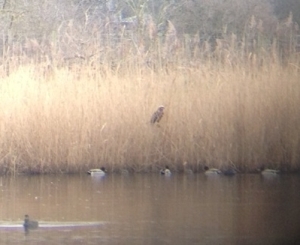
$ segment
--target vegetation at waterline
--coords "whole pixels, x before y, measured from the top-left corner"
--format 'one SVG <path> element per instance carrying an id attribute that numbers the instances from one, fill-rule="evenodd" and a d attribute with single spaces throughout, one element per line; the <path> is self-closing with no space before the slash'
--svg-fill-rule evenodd
<path id="1" fill-rule="evenodd" d="M 134 67 L 118 72 L 102 66 L 75 65 L 71 69 L 57 67 L 45 74 L 43 64 L 17 67 L 10 76 L 2 77 L 0 85 L 0 150 L 0 172 L 10 173 L 19 172 L 39 173 L 60 172 L 83 172 L 91 167 L 104 166 L 111 170 L 122 168 L 130 168 L 136 171 L 155 171 L 166 163 L 172 168 L 183 169 L 182 163 L 186 161 L 197 171 L 205 165 L 219 167 L 233 165 L 243 170 L 255 169 L 262 164 L 281 169 L 294 170 L 299 169 L 300 101 L 299 67 L 292 64 L 284 67 L 274 62 L 261 67 L 232 66 L 225 63 L 222 66 L 207 62 L 195 67 L 172 67 L 159 71 Z M 152 114 L 160 104 L 165 105 L 165 114 L 158 127 L 149 123 Z"/>

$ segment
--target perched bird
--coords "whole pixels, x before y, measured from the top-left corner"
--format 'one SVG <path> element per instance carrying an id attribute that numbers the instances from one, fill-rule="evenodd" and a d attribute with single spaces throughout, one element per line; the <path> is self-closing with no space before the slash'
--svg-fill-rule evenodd
<path id="1" fill-rule="evenodd" d="M 276 175 L 280 173 L 280 172 L 279 170 L 269 169 L 267 167 L 267 169 L 263 166 L 259 168 L 258 171 L 263 175 Z"/>
<path id="2" fill-rule="evenodd" d="M 160 174 L 167 176 L 170 176 L 171 174 L 171 172 L 168 166 L 166 166 L 165 169 L 161 169 L 160 172 Z"/>
<path id="3" fill-rule="evenodd" d="M 204 167 L 205 173 L 206 175 L 221 174 L 221 171 L 219 169 L 215 168 L 209 168 L 206 166 Z"/>
<path id="4" fill-rule="evenodd" d="M 29 231 L 29 230 L 33 229 L 37 229 L 38 227 L 38 222 L 33 220 L 31 220 L 29 219 L 29 215 L 26 214 L 24 219 L 24 223 L 23 225 L 26 235 Z"/>
<path id="5" fill-rule="evenodd" d="M 103 167 L 99 168 L 101 169 L 92 169 L 87 172 L 89 175 L 94 176 L 104 176 L 106 173 L 106 169 Z"/>
<path id="6" fill-rule="evenodd" d="M 150 121 L 151 124 L 159 123 L 159 122 L 163 116 L 164 114 L 164 108 L 166 108 L 162 105 L 158 107 L 158 108 L 153 114 Z"/>

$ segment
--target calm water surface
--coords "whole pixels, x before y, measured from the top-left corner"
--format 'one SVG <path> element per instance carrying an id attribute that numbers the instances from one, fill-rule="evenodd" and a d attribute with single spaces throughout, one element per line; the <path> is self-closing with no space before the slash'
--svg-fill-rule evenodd
<path id="1" fill-rule="evenodd" d="M 134 174 L 126 176 L 115 174 L 109 174 L 103 178 L 97 178 L 86 175 L 63 175 L 0 177 L 0 244 L 134 244 L 170 244 L 174 245 L 189 244 L 205 244 L 210 245 L 221 244 L 267 244 L 300 244 L 300 175 L 283 175 L 271 178 L 265 178 L 260 175 L 238 175 L 233 177 L 217 176 L 207 176 L 200 174 L 189 176 L 181 174 L 174 174 L 170 177 L 162 176 L 155 174 Z M 28 214 L 41 223 L 50 224 L 62 224 L 84 222 L 100 222 L 99 225 L 91 226 L 59 227 L 42 227 L 25 235 L 22 226 L 24 214 Z"/>

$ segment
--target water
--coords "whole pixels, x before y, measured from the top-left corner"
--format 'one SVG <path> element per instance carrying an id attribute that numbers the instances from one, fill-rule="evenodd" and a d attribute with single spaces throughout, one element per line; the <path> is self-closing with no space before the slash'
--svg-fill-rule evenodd
<path id="1" fill-rule="evenodd" d="M 207 176 L 200 174 L 190 176 L 181 174 L 174 174 L 170 177 L 162 176 L 158 174 L 130 174 L 125 176 L 118 174 L 109 174 L 103 178 L 96 178 L 86 175 L 61 175 L 0 177 L 0 244 L 101 244 L 170 244 L 174 245 L 189 244 L 205 244 L 210 245 L 221 244 L 267 244 L 300 244 L 300 175 L 283 175 L 271 178 L 266 178 L 260 175 L 239 175 L 231 177 L 219 176 Z M 25 235 L 22 225 L 25 214 L 29 214 L 31 218 L 40 221 L 41 227 Z"/>

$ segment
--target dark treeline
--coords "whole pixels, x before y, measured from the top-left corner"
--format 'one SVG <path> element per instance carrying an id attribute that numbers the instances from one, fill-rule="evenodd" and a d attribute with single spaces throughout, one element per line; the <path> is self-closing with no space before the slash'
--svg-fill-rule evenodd
<path id="1" fill-rule="evenodd" d="M 1 34 L 0 49 L 4 57 L 25 53 L 30 56 L 34 54 L 46 54 L 50 57 L 54 47 L 61 55 L 63 60 L 67 60 L 75 58 L 85 59 L 101 51 L 101 47 L 109 47 L 113 49 L 121 38 L 127 38 L 137 46 L 142 42 L 146 49 L 150 46 L 149 42 L 153 42 L 157 37 L 161 41 L 165 41 L 166 35 L 173 31 L 178 39 L 183 41 L 187 46 L 195 38 L 201 41 L 208 41 L 211 50 L 215 50 L 219 40 L 223 41 L 222 47 L 229 46 L 229 42 L 232 42 L 232 33 L 237 41 L 237 45 L 244 46 L 248 53 L 255 53 L 258 47 L 268 50 L 275 40 L 283 56 L 294 52 L 297 45 L 297 34 L 299 34 L 300 12 L 299 0 L 247 0 L 243 1 L 235 0 L 167 0 L 162 1 L 152 0 L 108 0 L 104 1 L 94 0 L 44 0 L 38 1 L 4 0 L 1 4 L 0 20 Z M 90 49 L 91 45 L 95 49 Z"/>

